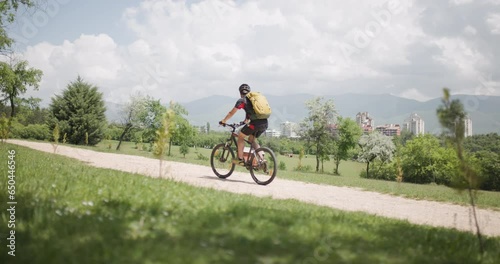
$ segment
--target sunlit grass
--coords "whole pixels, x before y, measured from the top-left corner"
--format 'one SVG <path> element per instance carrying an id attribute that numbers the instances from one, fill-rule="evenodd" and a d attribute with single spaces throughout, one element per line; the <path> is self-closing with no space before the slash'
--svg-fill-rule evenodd
<path id="1" fill-rule="evenodd" d="M 293 200 L 275 200 L 194 187 L 181 183 L 122 172 L 91 167 L 72 159 L 8 144 L 0 144 L 0 154 L 7 156 L 7 149 L 16 149 L 17 206 L 16 211 L 16 255 L 15 260 L 6 254 L 5 248 L 1 251 L 0 263 L 479 263 L 477 240 L 473 234 L 447 229 L 413 225 L 406 222 L 358 213 L 345 212 L 303 203 Z M 481 263 L 495 263 L 500 257 L 500 238 L 485 238 L 486 255 Z M 5 209 L 0 214 L 3 224 L 9 215 Z M 6 182 L 1 180 L 0 191 L 6 194 Z M 7 225 L 1 224 L 0 233 L 8 234 Z M 6 195 L 0 195 L 0 203 L 6 204 Z"/>
<path id="2" fill-rule="evenodd" d="M 277 178 L 295 180 L 313 183 L 360 188 L 366 190 L 390 194 L 415 199 L 439 201 L 465 205 L 469 205 L 468 197 L 465 193 L 461 193 L 451 187 L 430 184 L 426 185 L 407 183 L 401 183 L 378 180 L 360 178 L 359 176 L 361 171 L 366 169 L 366 165 L 361 163 L 350 161 L 342 161 L 339 168 L 340 176 L 333 175 L 333 170 L 334 166 L 333 161 L 328 161 L 324 163 L 324 173 L 306 172 L 298 172 L 293 169 L 297 167 L 299 160 L 297 154 L 292 157 L 278 155 L 278 162 L 283 161 L 286 165 L 286 171 L 282 170 L 278 171 Z M 115 150 L 118 141 L 104 141 L 94 147 L 84 147 L 91 150 L 141 156 L 154 158 L 151 152 L 140 150 L 135 148 L 135 144 L 131 142 L 123 142 L 120 152 Z M 171 152 L 172 156 L 166 157 L 167 160 L 210 166 L 209 161 L 197 159 L 199 154 L 209 158 L 212 149 L 198 148 L 191 148 L 189 154 L 184 158 L 180 154 L 177 146 L 173 146 Z M 477 191 L 477 204 L 479 207 L 500 210 L 500 192 Z M 310 155 L 302 159 L 302 166 L 310 165 L 315 170 L 316 161 L 314 156 Z M 241 171 L 246 171 L 242 168 L 236 168 Z M 108 148 L 110 144 L 114 147 Z"/>

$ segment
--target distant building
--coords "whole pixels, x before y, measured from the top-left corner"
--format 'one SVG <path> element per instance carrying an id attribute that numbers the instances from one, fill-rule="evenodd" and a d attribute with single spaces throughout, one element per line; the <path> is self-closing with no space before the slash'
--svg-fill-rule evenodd
<path id="1" fill-rule="evenodd" d="M 358 113 L 356 116 L 356 121 L 358 125 L 362 128 L 365 134 L 367 134 L 373 131 L 374 123 L 374 121 L 372 117 L 370 117 L 368 112 L 358 112 Z"/>
<path id="2" fill-rule="evenodd" d="M 406 119 L 403 125 L 403 130 L 408 131 L 415 135 L 423 135 L 425 132 L 425 124 L 424 120 L 415 113 L 412 113 L 408 119 Z"/>
<path id="3" fill-rule="evenodd" d="M 385 125 L 376 127 L 376 131 L 378 131 L 383 134 L 387 136 L 399 136 L 401 133 L 401 128 L 399 124 L 387 124 Z"/>
<path id="4" fill-rule="evenodd" d="M 370 117 L 368 112 L 358 112 L 358 113 L 356 116 L 356 121 L 361 127 L 369 125 L 369 126 L 374 127 L 374 123 L 373 118 Z"/>
<path id="5" fill-rule="evenodd" d="M 278 131 L 273 129 L 269 129 L 265 131 L 265 136 L 270 137 L 280 137 L 281 135 L 280 131 Z"/>
<path id="6" fill-rule="evenodd" d="M 372 132 L 373 131 L 373 127 L 370 125 L 365 125 L 361 127 L 363 129 L 363 133 L 366 134 L 368 134 Z"/>
<path id="7" fill-rule="evenodd" d="M 282 136 L 289 138 L 294 138 L 298 137 L 297 135 L 298 125 L 299 124 L 287 121 L 280 124 L 281 137 Z"/>
<path id="8" fill-rule="evenodd" d="M 468 115 L 464 121 L 465 125 L 464 123 L 464 137 L 467 137 L 472 136 L 472 122 L 469 116 Z"/>

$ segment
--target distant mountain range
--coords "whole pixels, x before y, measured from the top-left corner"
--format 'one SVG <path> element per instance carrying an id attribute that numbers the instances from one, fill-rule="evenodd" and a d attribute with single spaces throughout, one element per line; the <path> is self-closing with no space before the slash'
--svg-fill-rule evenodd
<path id="1" fill-rule="evenodd" d="M 368 112 L 375 122 L 375 126 L 387 124 L 401 124 L 414 112 L 425 120 L 425 132 L 430 133 L 439 133 L 441 128 L 437 119 L 436 111 L 442 100 L 438 98 L 423 102 L 399 97 L 387 94 L 370 95 L 364 94 L 344 94 L 335 96 L 324 96 L 325 99 L 333 99 L 336 108 L 339 115 L 355 119 L 357 112 Z M 500 96 L 453 95 L 451 99 L 459 99 L 464 105 L 472 121 L 473 127 L 473 134 L 483 134 L 493 132 L 500 133 Z M 232 97 L 215 95 L 182 104 L 189 112 L 188 118 L 192 125 L 203 126 L 210 122 L 211 128 L 216 128 L 218 123 L 234 105 L 238 98 Z M 299 123 L 307 116 L 308 112 L 304 102 L 316 96 L 308 94 L 293 94 L 281 96 L 266 95 L 273 111 L 270 121 L 270 128 L 279 129 L 280 123 L 287 121 Z M 107 104 L 107 112 L 108 120 L 117 120 L 119 105 Z M 231 120 L 237 122 L 243 120 L 244 114 L 242 110 Z"/>

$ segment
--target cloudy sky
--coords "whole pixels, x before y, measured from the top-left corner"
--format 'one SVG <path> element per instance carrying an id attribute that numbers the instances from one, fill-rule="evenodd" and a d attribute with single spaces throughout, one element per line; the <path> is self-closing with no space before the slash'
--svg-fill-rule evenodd
<path id="1" fill-rule="evenodd" d="M 27 94 L 44 99 L 44 105 L 79 75 L 99 87 L 107 101 L 121 103 L 137 92 L 150 95 L 165 102 L 172 100 L 186 102 L 215 94 L 237 96 L 237 87 L 242 83 L 248 83 L 255 90 L 276 95 L 288 93 L 308 93 L 318 95 L 333 95 L 347 93 L 386 93 L 419 100 L 441 97 L 441 87 L 448 86 L 454 94 L 500 95 L 500 0 L 394 0 L 312 1 L 292 0 L 230 1 L 223 0 L 177 1 L 162 0 L 144 1 L 133 0 L 107 1 L 46 0 L 38 9 L 20 12 L 16 23 L 9 27 L 9 33 L 18 41 L 14 49 L 33 66 L 44 71 L 40 91 Z"/>

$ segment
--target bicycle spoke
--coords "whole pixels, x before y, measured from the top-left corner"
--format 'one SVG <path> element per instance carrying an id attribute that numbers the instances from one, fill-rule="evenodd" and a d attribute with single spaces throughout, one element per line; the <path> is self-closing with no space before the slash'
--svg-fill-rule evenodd
<path id="1" fill-rule="evenodd" d="M 257 150 L 256 149 L 256 153 L 262 153 L 264 157 L 261 161 L 258 155 L 253 155 L 251 159 L 252 166 L 250 170 L 251 175 L 255 182 L 261 185 L 266 185 L 273 181 L 276 174 L 276 168 L 277 164 L 275 156 L 273 152 L 268 148 L 261 148 Z"/>
<path id="2" fill-rule="evenodd" d="M 230 176 L 234 170 L 235 166 L 231 161 L 234 157 L 234 152 L 229 148 L 224 145 L 226 144 L 220 144 L 215 146 L 212 152 L 210 160 L 211 166 L 214 173 L 220 178 L 226 178 Z"/>

